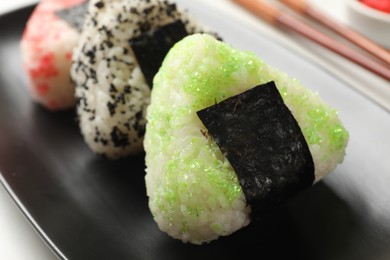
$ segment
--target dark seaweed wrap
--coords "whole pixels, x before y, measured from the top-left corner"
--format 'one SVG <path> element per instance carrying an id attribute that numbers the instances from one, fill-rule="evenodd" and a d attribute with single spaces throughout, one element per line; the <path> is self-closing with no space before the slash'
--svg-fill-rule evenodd
<path id="1" fill-rule="evenodd" d="M 312 185 L 314 181 L 314 164 L 310 151 L 299 126 L 294 117 L 284 103 L 273 81 L 266 84 L 257 86 L 245 92 L 227 99 L 217 104 L 197 112 L 208 131 L 227 158 L 235 170 L 247 200 L 252 209 L 252 217 L 256 218 L 269 211 L 287 200 L 299 192 Z"/>
<path id="2" fill-rule="evenodd" d="M 149 86 L 152 87 L 153 78 L 158 71 L 166 55 L 173 45 L 188 35 L 185 26 L 181 20 L 179 20 L 161 27 L 144 32 L 139 36 L 130 40 L 129 42 L 143 74 Z"/>
<path id="3" fill-rule="evenodd" d="M 81 32 L 83 26 L 86 13 L 87 13 L 89 1 L 88 0 L 84 2 L 78 5 L 77 5 L 55 12 L 56 15 L 63 20 L 68 23 L 71 27 L 75 28 L 78 32 Z"/>

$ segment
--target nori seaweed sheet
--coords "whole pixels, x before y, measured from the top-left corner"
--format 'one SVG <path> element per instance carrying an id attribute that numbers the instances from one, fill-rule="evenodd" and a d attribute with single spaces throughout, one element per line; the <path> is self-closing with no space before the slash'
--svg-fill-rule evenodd
<path id="1" fill-rule="evenodd" d="M 185 26 L 181 20 L 178 20 L 174 22 L 156 29 L 145 32 L 138 37 L 131 39 L 129 42 L 131 46 L 148 85 L 152 88 L 153 79 L 155 75 L 158 71 L 168 51 L 172 48 L 174 44 L 184 38 L 188 33 L 185 28 Z"/>
<path id="2" fill-rule="evenodd" d="M 199 117 L 206 127 L 209 133 L 225 155 L 235 170 L 247 200 L 252 209 L 252 218 L 260 218 L 262 214 L 268 213 L 274 208 L 279 206 L 294 195 L 312 185 L 314 181 L 314 164 L 310 151 L 299 126 L 294 117 L 284 103 L 273 81 L 263 85 L 259 85 L 245 92 L 227 99 L 217 104 L 197 112 Z"/>
<path id="3" fill-rule="evenodd" d="M 89 1 L 88 0 L 84 2 L 78 5 L 77 5 L 55 12 L 56 15 L 63 20 L 68 23 L 71 27 L 75 28 L 78 32 L 81 32 L 83 25 L 86 13 L 88 9 L 88 5 Z"/>

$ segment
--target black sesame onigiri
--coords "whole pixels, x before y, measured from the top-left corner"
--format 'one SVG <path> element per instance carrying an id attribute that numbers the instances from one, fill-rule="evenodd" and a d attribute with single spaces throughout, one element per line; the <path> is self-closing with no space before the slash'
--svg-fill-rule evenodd
<path id="1" fill-rule="evenodd" d="M 308 172 L 303 188 L 319 181 L 333 170 L 344 158 L 349 135 L 338 117 L 338 112 L 327 104 L 315 93 L 301 85 L 299 81 L 268 65 L 254 54 L 236 49 L 206 34 L 196 34 L 185 37 L 170 50 L 154 80 L 150 104 L 147 111 L 147 123 L 144 144 L 146 155 L 146 174 L 145 178 L 150 210 L 160 229 L 171 236 L 184 242 L 200 244 L 214 240 L 221 236 L 227 236 L 248 225 L 253 219 L 253 209 L 246 196 L 244 189 L 252 184 L 241 181 L 235 159 L 223 145 L 234 140 L 233 149 L 240 149 L 241 144 L 245 142 L 245 135 L 233 140 L 229 127 L 230 121 L 226 124 L 227 129 L 208 112 L 221 105 L 222 110 L 231 110 L 229 117 L 245 106 L 247 102 L 269 102 L 268 93 L 256 92 L 266 90 L 275 101 L 269 104 L 280 106 L 280 111 L 289 114 L 290 125 L 300 129 L 299 134 L 303 136 L 305 145 L 299 140 L 297 148 L 309 151 Z M 278 191 L 278 186 L 274 189 L 275 185 L 283 184 L 281 188 L 290 192 L 292 187 L 284 181 L 290 176 L 283 173 L 275 179 L 261 168 L 253 172 L 258 175 L 253 179 L 259 180 L 258 188 L 266 199 L 269 191 Z M 289 127 L 281 132 L 274 115 L 252 122 L 261 126 L 270 122 L 276 123 L 275 135 L 283 135 L 290 132 Z M 210 132 L 212 128 L 227 132 L 228 141 L 221 141 Z M 268 150 L 273 151 L 274 137 L 269 135 L 269 130 L 264 137 L 271 139 L 259 139 L 259 144 L 269 144 Z M 269 108 L 263 104 L 257 104 L 260 110 L 246 109 L 254 114 L 261 113 Z M 261 160 L 269 155 L 261 151 L 255 157 L 250 154 L 242 156 Z M 274 193 L 264 206 L 270 207 L 269 202 L 279 202 L 278 194 Z M 261 98 L 251 98 L 251 93 L 236 97 L 253 89 Z M 278 176 L 279 164 L 274 164 L 273 173 Z M 252 160 L 242 167 L 252 167 L 256 162 Z M 232 107 L 225 102 L 233 97 Z M 242 129 L 243 133 L 249 137 L 252 133 Z M 287 164 L 296 163 L 287 156 Z M 269 160 L 279 161 L 280 157 L 276 156 Z M 291 149 L 290 145 L 279 144 L 287 149 Z M 253 130 L 262 134 L 261 128 Z M 262 197 L 257 205 L 262 205 Z"/>
<path id="2" fill-rule="evenodd" d="M 151 81 L 165 56 L 161 51 L 167 52 L 174 43 L 185 36 L 202 30 L 184 11 L 179 9 L 174 2 L 163 0 L 150 0 L 146 1 L 132 0 L 90 0 L 88 10 L 79 43 L 74 52 L 71 70 L 71 77 L 76 87 L 75 94 L 77 102 L 77 112 L 80 128 L 85 141 L 94 152 L 112 159 L 133 155 L 143 151 L 143 140 L 145 129 L 145 111 L 150 99 Z M 149 56 L 158 57 L 162 60 L 155 60 L 151 63 L 144 62 L 143 55 L 150 61 Z"/>

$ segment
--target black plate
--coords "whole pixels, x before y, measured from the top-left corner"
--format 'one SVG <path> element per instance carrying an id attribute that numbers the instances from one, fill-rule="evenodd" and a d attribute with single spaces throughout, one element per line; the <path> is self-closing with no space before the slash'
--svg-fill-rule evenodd
<path id="1" fill-rule="evenodd" d="M 253 223 L 232 235 L 202 246 L 187 244 L 169 237 L 159 230 L 148 209 L 144 180 L 144 163 L 143 156 L 117 161 L 110 161 L 95 155 L 85 146 L 74 119 L 74 111 L 51 113 L 32 102 L 27 92 L 25 76 L 20 64 L 19 41 L 26 21 L 32 10 L 32 6 L 0 17 L 0 163 L 1 181 L 27 217 L 49 245 L 62 259 L 211 259 L 234 259 L 252 256 L 262 259 L 390 259 L 390 166 L 388 157 L 390 153 L 390 115 L 325 72 L 278 45 L 230 22 L 187 1 L 196 15 L 211 27 L 220 32 L 224 38 L 242 48 L 252 49 L 267 60 L 303 81 L 305 85 L 310 86 L 340 110 L 340 115 L 351 135 L 345 162 L 326 178 L 293 199 L 278 211 L 257 223 Z"/>

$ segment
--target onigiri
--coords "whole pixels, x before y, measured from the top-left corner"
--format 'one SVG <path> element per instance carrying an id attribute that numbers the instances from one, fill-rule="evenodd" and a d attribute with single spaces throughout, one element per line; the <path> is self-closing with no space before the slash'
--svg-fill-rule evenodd
<path id="1" fill-rule="evenodd" d="M 84 6 L 87 0 L 42 0 L 37 5 L 28 20 L 22 36 L 20 48 L 22 61 L 28 81 L 29 91 L 33 100 L 49 110 L 54 111 L 69 109 L 75 107 L 74 86 L 70 79 L 70 70 L 73 48 L 77 45 L 80 34 L 80 26 L 76 26 L 65 19 L 61 14 L 73 14 L 73 18 L 83 24 L 84 14 Z M 76 15 L 72 10 L 79 10 Z"/>
<path id="2" fill-rule="evenodd" d="M 325 103 L 318 94 L 305 87 L 296 79 L 269 65 L 253 53 L 237 49 L 206 34 L 194 34 L 183 39 L 170 50 L 154 80 L 150 104 L 147 110 L 147 124 L 144 142 L 146 167 L 145 181 L 150 210 L 160 229 L 172 237 L 192 244 L 202 244 L 229 235 L 246 226 L 254 220 L 254 205 L 250 203 L 245 188 L 254 183 L 245 183 L 238 174 L 237 159 L 221 145 L 220 137 L 213 136 L 211 128 L 215 127 L 227 132 L 228 143 L 233 140 L 231 128 L 225 129 L 225 125 L 220 126 L 220 120 L 213 117 L 209 121 L 200 119 L 201 111 L 213 109 L 216 115 L 225 110 L 224 106 L 234 112 L 245 106 L 248 99 L 258 103 L 256 98 L 251 98 L 253 90 L 265 96 L 260 101 L 260 110 L 247 109 L 251 114 L 263 113 L 269 103 L 267 90 L 281 107 L 286 106 L 281 111 L 291 114 L 293 126 L 295 121 L 308 150 L 308 177 L 302 181 L 299 172 L 297 182 L 306 181 L 302 187 L 307 187 L 317 182 L 334 170 L 337 165 L 343 162 L 349 135 L 339 118 L 337 110 Z M 279 174 L 285 168 L 273 167 L 273 175 L 270 179 L 263 168 L 255 168 L 253 179 L 258 180 L 254 196 L 261 208 L 263 198 L 268 198 L 267 207 L 272 207 L 271 203 L 283 203 L 286 192 L 292 198 L 291 187 L 288 183 L 289 175 Z M 275 121 L 273 115 L 251 123 L 261 127 Z M 240 135 L 235 149 L 240 149 L 247 137 Z M 257 145 L 267 144 L 275 145 L 273 141 L 259 139 Z M 243 168 L 251 167 L 257 162 L 250 160 L 244 163 Z M 273 135 L 281 135 L 277 120 Z M 268 158 L 269 154 L 260 152 L 255 158 Z M 288 168 L 294 164 L 288 157 L 284 163 Z M 253 151 L 245 151 L 244 157 L 252 158 Z M 275 144 L 289 150 L 295 150 L 281 143 Z M 241 132 L 246 133 L 241 125 L 235 125 Z M 277 161 L 281 158 L 273 156 L 268 160 Z M 237 117 L 241 123 L 248 119 Z M 273 146 L 267 150 L 272 151 L 278 147 Z M 207 112 L 205 119 L 213 115 Z M 230 119 L 231 113 L 224 117 Z"/>
<path id="3" fill-rule="evenodd" d="M 146 108 L 150 100 L 151 80 L 158 69 L 166 53 L 175 42 L 190 34 L 203 31 L 201 27 L 172 1 L 158 0 L 141 1 L 135 0 L 91 0 L 80 40 L 74 52 L 71 70 L 71 77 L 76 86 L 77 114 L 81 131 L 85 141 L 92 151 L 112 159 L 116 159 L 137 154 L 143 151 L 143 140 L 146 122 L 145 117 Z M 150 64 L 151 58 L 160 57 L 161 61 L 155 60 Z"/>

